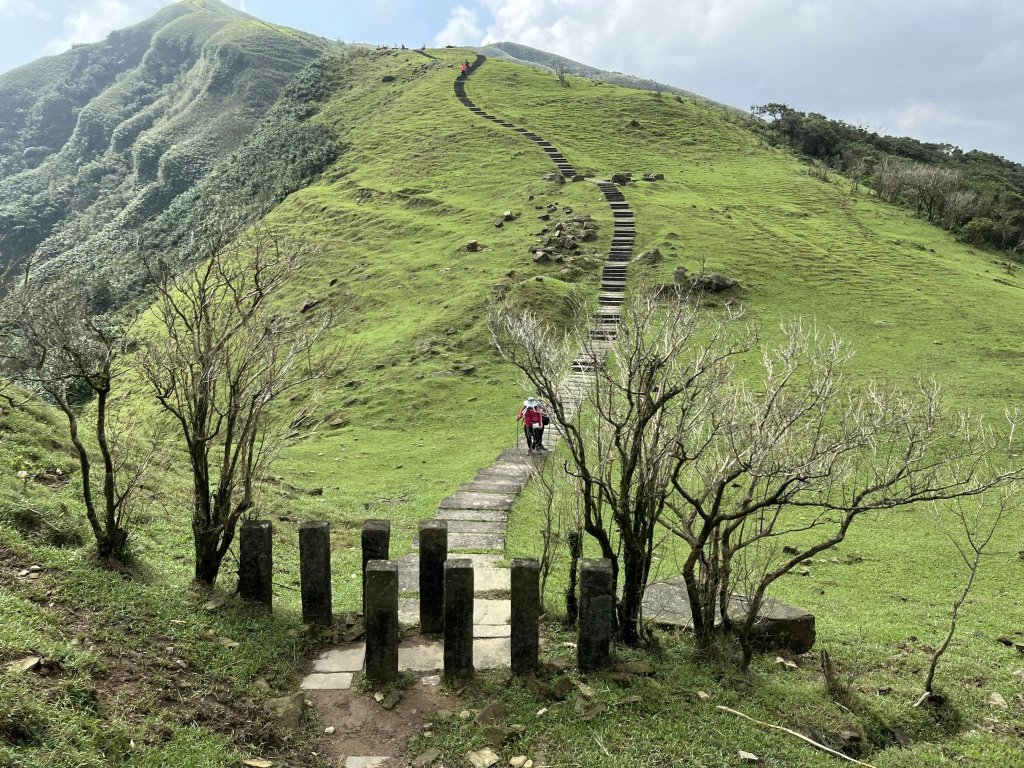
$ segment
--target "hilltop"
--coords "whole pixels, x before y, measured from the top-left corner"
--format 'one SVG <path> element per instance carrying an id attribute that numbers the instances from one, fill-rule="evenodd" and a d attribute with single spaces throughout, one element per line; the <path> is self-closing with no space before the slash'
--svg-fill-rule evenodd
<path id="1" fill-rule="evenodd" d="M 497 300 L 524 302 L 563 324 L 570 293 L 595 294 L 612 227 L 608 209 L 592 184 L 550 181 L 551 162 L 536 146 L 471 114 L 454 99 L 451 82 L 470 50 L 333 51 L 315 38 L 262 24 L 219 3 L 193 2 L 170 7 L 129 33 L 10 73 L 0 93 L 19 105 L 0 156 L 5 217 L 20 210 L 17 258 L 39 247 L 57 270 L 80 252 L 56 247 L 83 219 L 54 206 L 52 227 L 22 206 L 46 184 L 89 197 L 103 178 L 129 202 L 122 209 L 89 210 L 100 230 L 123 233 L 209 190 L 242 188 L 267 197 L 265 224 L 318 244 L 320 252 L 290 279 L 285 301 L 294 308 L 335 300 L 351 310 L 323 343 L 358 349 L 354 364 L 315 398 L 304 389 L 285 407 L 294 420 L 259 513 L 275 523 L 275 613 L 270 616 L 232 600 L 216 611 L 201 608 L 211 596 L 193 589 L 183 456 L 168 447 L 132 528 L 136 563 L 125 575 L 96 568 L 83 541 L 75 465 L 49 408 L 1 401 L 0 544 L 0 663 L 34 653 L 54 662 L 51 676 L 4 676 L 0 685 L 0 763 L 30 766 L 221 766 L 268 754 L 279 764 L 317 766 L 331 743 L 320 721 L 286 733 L 262 709 L 266 698 L 293 691 L 324 636 L 299 626 L 297 527 L 305 520 L 331 521 L 336 614 L 359 609 L 360 525 L 369 516 L 392 520 L 392 558 L 408 553 L 419 520 L 432 518 L 439 502 L 516 440 L 514 417 L 524 385 L 492 348 L 484 319 Z M 835 174 L 822 181 L 792 154 L 764 144 L 741 116 L 690 98 L 571 77 L 566 88 L 549 72 L 492 58 L 466 86 L 476 104 L 555 143 L 574 167 L 600 178 L 632 173 L 624 189 L 636 214 L 638 242 L 630 279 L 670 284 L 677 269 L 707 266 L 739 284 L 724 300 L 741 302 L 770 338 L 781 319 L 801 316 L 835 329 L 857 349 L 850 376 L 907 385 L 922 375 L 941 381 L 951 402 L 996 419 L 1024 388 L 1017 317 L 1023 283 L 994 252 L 969 246 Z M 685 638 L 664 635 L 657 676 L 626 692 L 604 680 L 594 686 L 605 710 L 553 707 L 544 719 L 526 688 L 495 673 L 464 694 L 469 707 L 500 697 L 531 729 L 516 746 L 589 765 L 731 764 L 742 747 L 780 765 L 827 766 L 835 760 L 698 706 L 698 690 L 765 720 L 832 735 L 850 730 L 863 734 L 872 764 L 909 768 L 951 759 L 1001 766 L 1020 762 L 1021 712 L 986 707 L 989 690 L 1017 691 L 1018 652 L 995 641 L 1024 621 L 1019 593 L 1021 534 L 1014 528 L 978 584 L 947 674 L 955 722 L 937 722 L 913 707 L 925 652 L 948 618 L 951 550 L 921 511 L 868 523 L 844 546 L 860 560 L 816 563 L 809 576 L 783 581 L 779 594 L 818 614 L 819 644 L 839 658 L 869 707 L 854 714 L 824 692 L 812 657 L 794 671 L 766 656 L 742 680 L 692 657 Z M 248 171 L 282 144 L 261 142 L 256 125 L 283 96 L 290 127 L 307 137 L 311 162 L 281 188 Z M 78 56 L 107 73 L 79 93 L 52 136 L 25 114 L 44 108 L 32 95 L 77 72 Z M 598 233 L 573 260 L 535 262 L 532 252 L 562 220 L 591 216 Z M 544 503 L 539 494 L 522 499 L 510 515 L 507 557 L 537 555 Z M 455 761 L 484 738 L 476 724 L 453 717 L 416 742 L 410 757 L 433 742 Z M 560 563 L 550 581 L 545 656 L 562 655 L 571 637 L 557 630 L 566 565 Z M 179 189 L 173 160 L 193 148 L 218 146 Z M 153 106 L 101 114 L 140 80 Z M 159 85 L 142 77 L 171 49 L 184 57 Z M 125 397 L 146 420 L 153 414 L 149 391 L 134 381 Z M 224 571 L 217 591 L 226 599 L 235 588 L 234 575 Z M 213 76 L 232 72 L 236 54 L 248 62 L 244 78 Z M 145 166 L 142 138 L 153 133 L 155 160 Z M 43 568 L 36 579 L 18 575 L 32 563 Z"/>

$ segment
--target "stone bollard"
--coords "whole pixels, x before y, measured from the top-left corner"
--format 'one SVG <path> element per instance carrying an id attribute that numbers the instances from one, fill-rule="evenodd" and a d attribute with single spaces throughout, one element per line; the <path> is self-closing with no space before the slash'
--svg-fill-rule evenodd
<path id="1" fill-rule="evenodd" d="M 300 579 L 303 623 L 329 626 L 332 622 L 332 591 L 330 526 L 328 522 L 302 522 L 299 527 Z"/>
<path id="2" fill-rule="evenodd" d="M 598 670 L 610 665 L 610 650 L 614 604 L 612 561 L 606 559 L 599 560 L 584 560 L 581 567 L 579 621 L 578 654 L 578 670 L 584 673 Z"/>
<path id="3" fill-rule="evenodd" d="M 474 574 L 471 560 L 467 559 L 446 560 L 443 567 L 444 583 L 443 608 L 444 622 L 444 673 L 446 679 L 464 678 L 472 676 L 474 670 L 473 659 Z"/>
<path id="4" fill-rule="evenodd" d="M 422 521 L 419 526 L 419 584 L 420 628 L 421 634 L 430 634 L 441 633 L 444 628 L 445 563 L 447 559 L 448 539 L 447 521 L 438 520 Z"/>
<path id="5" fill-rule="evenodd" d="M 268 520 L 245 520 L 241 526 L 239 540 L 239 593 L 242 598 L 259 602 L 272 609 L 272 589 L 273 567 L 272 544 L 272 523 Z"/>
<path id="6" fill-rule="evenodd" d="M 526 675 L 536 671 L 539 659 L 539 633 L 540 599 L 539 585 L 540 565 L 537 559 L 513 559 L 511 567 L 511 666 L 514 675 Z"/>
<path id="7" fill-rule="evenodd" d="M 398 564 L 391 561 L 371 560 L 365 572 L 365 588 L 366 610 L 364 620 L 366 644 L 365 659 L 365 674 L 368 680 L 378 682 L 394 682 L 398 676 L 398 650 L 399 634 L 398 611 Z"/>
<path id="8" fill-rule="evenodd" d="M 365 521 L 362 530 L 361 542 L 362 546 L 362 581 L 363 597 L 362 604 L 364 616 L 366 611 L 366 598 L 365 572 L 368 564 L 371 560 L 389 560 L 390 520 L 371 519 Z"/>

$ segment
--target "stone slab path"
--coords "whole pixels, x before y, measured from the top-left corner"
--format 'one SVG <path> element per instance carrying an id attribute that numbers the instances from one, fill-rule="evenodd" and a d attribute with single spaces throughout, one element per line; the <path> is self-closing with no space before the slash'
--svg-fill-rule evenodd
<path id="1" fill-rule="evenodd" d="M 510 570 L 501 563 L 504 555 L 509 511 L 547 454 L 543 451 L 530 454 L 519 446 L 503 450 L 491 465 L 478 471 L 474 478 L 440 502 L 435 518 L 448 522 L 448 554 L 473 559 L 475 592 L 474 613 L 474 666 L 478 669 L 510 667 Z M 612 209 L 614 225 L 611 248 L 602 275 L 597 311 L 593 318 L 588 342 L 573 362 L 562 385 L 568 411 L 574 415 L 584 392 L 603 362 L 616 333 L 626 282 L 627 263 L 631 260 L 635 238 L 635 218 L 618 186 L 609 181 L 594 181 Z M 364 665 L 365 645 L 357 644 L 329 649 L 315 660 L 313 671 L 301 682 L 304 690 L 348 690 Z M 499 126 L 515 131 L 536 144 L 550 158 L 565 180 L 581 182 L 584 178 L 558 149 L 536 134 L 482 110 L 466 94 L 466 79 L 487 60 L 480 54 L 472 64 L 466 77 L 457 78 L 454 85 L 455 97 L 473 113 Z M 418 587 L 419 541 L 414 539 L 412 552 L 399 560 L 399 622 L 407 627 L 419 621 Z M 403 641 L 399 648 L 399 668 L 404 671 L 435 672 L 443 668 L 443 646 L 439 638 L 417 637 Z M 550 452 L 560 439 L 554 429 L 546 431 L 544 446 Z M 360 760 L 375 760 L 380 758 L 349 758 Z"/>

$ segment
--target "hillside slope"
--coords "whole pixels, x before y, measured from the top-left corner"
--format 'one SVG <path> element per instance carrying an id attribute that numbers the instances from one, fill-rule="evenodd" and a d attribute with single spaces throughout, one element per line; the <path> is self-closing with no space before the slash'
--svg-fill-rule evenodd
<path id="1" fill-rule="evenodd" d="M 174 200 L 194 187 L 250 135 L 277 99 L 284 85 L 325 51 L 327 42 L 308 34 L 266 24 L 217 0 L 188 0 L 165 8 L 144 23 L 112 33 L 103 43 L 77 46 L 62 55 L 48 57 L 0 76 L 0 265 L 36 254 L 36 260 L 75 265 L 88 264 L 93 271 L 119 258 L 127 234 L 167 210 Z"/>
<path id="2" fill-rule="evenodd" d="M 355 362 L 316 399 L 301 391 L 286 406 L 297 417 L 260 512 L 275 523 L 275 613 L 271 618 L 232 602 L 216 613 L 199 610 L 207 596 L 190 591 L 188 509 L 180 455 L 169 450 L 148 507 L 133 529 L 139 562 L 134 582 L 90 566 L 85 549 L 48 543 L 0 518 L 1 602 L 6 620 L 0 630 L 0 662 L 37 652 L 58 660 L 67 672 L 33 688 L 33 677 L 2 684 L 0 705 L 39 735 L 0 731 L 0 757 L 32 766 L 104 765 L 112 753 L 123 765 L 226 765 L 245 757 L 268 756 L 296 765 L 315 765 L 323 724 L 311 724 L 294 739 L 280 739 L 254 702 L 293 690 L 317 639 L 299 628 L 297 526 L 306 519 L 332 522 L 335 610 L 359 607 L 359 527 L 367 516 L 392 519 L 392 558 L 408 552 L 418 521 L 432 517 L 439 501 L 516 439 L 515 415 L 523 384 L 491 349 L 483 318 L 497 297 L 529 303 L 559 322 L 570 290 L 594 291 L 597 262 L 534 264 L 531 250 L 558 221 L 586 213 L 601 227 L 590 256 L 606 251 L 612 218 L 593 185 L 546 182 L 550 160 L 529 142 L 473 116 L 454 99 L 452 81 L 467 50 L 356 52 L 329 60 L 315 124 L 329 130 L 347 148 L 315 182 L 291 194 L 268 216 L 268 223 L 319 243 L 322 252 L 291 280 L 287 300 L 298 307 L 333 298 L 352 310 L 326 343 L 352 345 Z M 1023 390 L 1024 374 L 1015 362 L 1020 278 L 1001 273 L 993 255 L 964 247 L 900 209 L 815 179 L 788 154 L 765 147 L 726 112 L 689 101 L 575 79 L 564 89 L 550 73 L 490 60 L 467 85 L 474 102 L 555 142 L 575 166 L 606 178 L 616 171 L 665 173 L 664 182 L 630 184 L 626 191 L 637 216 L 639 251 L 658 247 L 662 260 L 647 269 L 646 278 L 667 283 L 676 267 L 708 264 L 740 282 L 739 298 L 770 332 L 780 318 L 801 315 L 836 328 L 859 350 L 852 373 L 905 383 L 922 374 L 939 377 L 955 401 L 995 416 Z M 833 758 L 722 719 L 712 708 L 685 707 L 699 689 L 771 721 L 828 727 L 855 720 L 824 695 L 812 669 L 793 674 L 766 660 L 741 682 L 689 657 L 684 642 L 669 639 L 670 676 L 636 684 L 643 698 L 583 724 L 571 705 L 536 719 L 537 705 L 523 687 L 484 676 L 481 697 L 511 691 L 530 729 L 526 746 L 588 765 L 731 764 L 739 747 L 789 766 L 831 766 Z M 920 556 L 921 519 L 883 520 L 856 543 L 869 563 L 853 577 L 826 563 L 810 577 L 784 586 L 785 595 L 818 611 L 821 636 L 865 681 L 874 714 L 895 718 L 909 708 L 922 651 L 917 640 L 895 671 L 887 665 L 911 633 L 933 636 L 947 609 L 948 558 Z M 982 765 L 1015 764 L 1020 718 L 1015 710 L 979 735 L 961 738 L 958 727 L 911 719 L 915 749 L 879 752 L 873 764 L 910 767 L 953 758 Z M 993 627 L 1018 627 L 1024 618 L 1021 597 L 1005 588 L 1021 575 L 1015 556 L 1003 554 L 971 610 L 980 637 L 965 640 L 986 682 L 1010 694 L 1015 651 L 992 642 Z M 4 454 L 0 504 L 21 508 L 29 481 L 33 506 L 75 506 L 75 487 L 36 488 L 48 462 L 72 468 L 38 432 L 18 450 Z M 512 512 L 509 555 L 536 552 L 539 520 L 525 504 Z M 436 729 L 446 760 L 461 760 L 476 726 L 459 720 Z M 960 673 L 965 722 L 984 722 L 983 692 Z M 44 566 L 43 577 L 30 582 L 17 574 L 34 561 Z M 232 591 L 234 576 L 225 571 L 219 590 Z M 131 395 L 142 409 L 148 394 L 138 386 Z M 1020 549 L 1016 530 L 1003 550 Z M 558 569 L 550 593 L 565 588 Z M 174 688 L 173 696 L 142 695 Z"/>

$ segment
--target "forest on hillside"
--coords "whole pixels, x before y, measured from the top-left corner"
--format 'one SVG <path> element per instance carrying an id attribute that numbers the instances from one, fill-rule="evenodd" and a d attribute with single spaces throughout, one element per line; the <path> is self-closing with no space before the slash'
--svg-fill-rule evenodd
<path id="1" fill-rule="evenodd" d="M 975 150 L 966 151 L 952 144 L 924 142 L 913 138 L 887 136 L 816 113 L 806 113 L 779 102 L 751 107 L 752 114 L 767 119 L 757 123 L 761 133 L 773 144 L 786 146 L 813 162 L 821 174 L 831 168 L 848 175 L 856 186 L 865 183 L 883 200 L 914 206 L 919 215 L 953 233 L 968 244 L 1000 249 L 1017 261 L 1024 260 L 1024 166 L 992 153 Z"/>

